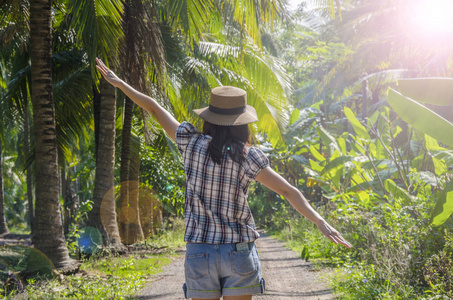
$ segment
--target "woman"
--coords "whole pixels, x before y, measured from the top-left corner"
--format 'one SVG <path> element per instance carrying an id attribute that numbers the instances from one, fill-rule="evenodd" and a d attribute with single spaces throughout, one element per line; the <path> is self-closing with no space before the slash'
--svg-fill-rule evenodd
<path id="1" fill-rule="evenodd" d="M 259 237 L 247 201 L 248 186 L 252 181 L 256 180 L 284 197 L 304 216 L 317 225 L 323 234 L 335 243 L 348 247 L 352 246 L 314 210 L 299 191 L 269 167 L 268 159 L 260 150 L 249 145 L 249 134 L 247 124 L 258 121 L 255 109 L 246 104 L 246 92 L 239 88 L 224 86 L 215 88 L 211 91 L 210 106 L 193 111 L 205 120 L 203 133 L 198 133 L 194 126 L 186 122 L 180 123 L 153 99 L 135 90 L 119 78 L 104 65 L 102 61 L 97 60 L 97 67 L 105 79 L 114 86 L 120 88 L 130 99 L 153 115 L 167 133 L 176 143 L 184 161 L 186 180 L 185 211 L 185 238 L 187 250 L 185 264 L 185 272 L 186 282 L 183 286 L 186 298 L 199 299 L 219 299 L 223 296 L 224 300 L 249 300 L 255 294 L 264 292 L 264 281 L 261 276 L 260 263 L 254 241 Z"/>

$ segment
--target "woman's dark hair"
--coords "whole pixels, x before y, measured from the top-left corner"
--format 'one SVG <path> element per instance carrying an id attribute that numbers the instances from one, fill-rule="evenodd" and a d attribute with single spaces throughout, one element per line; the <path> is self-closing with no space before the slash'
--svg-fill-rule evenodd
<path id="1" fill-rule="evenodd" d="M 236 162 L 240 163 L 245 160 L 245 151 L 244 147 L 249 140 L 249 132 L 248 125 L 224 126 L 217 125 L 204 121 L 203 133 L 213 137 L 208 147 L 208 154 L 216 164 L 222 164 L 223 150 L 225 149 L 230 157 Z"/>

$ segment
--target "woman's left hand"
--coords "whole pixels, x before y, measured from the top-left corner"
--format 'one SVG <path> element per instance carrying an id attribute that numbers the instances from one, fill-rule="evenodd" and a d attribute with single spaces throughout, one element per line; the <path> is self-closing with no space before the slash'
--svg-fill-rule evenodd
<path id="1" fill-rule="evenodd" d="M 316 224 L 319 230 L 328 238 L 333 242 L 336 244 L 340 244 L 345 246 L 346 247 L 351 249 L 352 245 L 342 237 L 340 233 L 336 230 L 329 224 L 325 221 L 324 220 L 317 224 Z"/>

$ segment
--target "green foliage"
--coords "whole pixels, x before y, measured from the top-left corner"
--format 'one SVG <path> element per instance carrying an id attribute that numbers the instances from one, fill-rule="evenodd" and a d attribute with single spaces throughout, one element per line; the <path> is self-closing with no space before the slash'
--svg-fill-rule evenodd
<path id="1" fill-rule="evenodd" d="M 342 299 L 412 299 L 422 296 L 428 285 L 425 278 L 425 269 L 421 268 L 438 250 L 443 238 L 441 228 L 433 229 L 430 225 L 430 215 L 436 201 L 446 193 L 449 175 L 446 167 L 450 162 L 450 151 L 439 146 L 437 141 L 428 136 L 419 136 L 392 117 L 388 108 L 383 107 L 366 120 L 360 120 L 351 109 L 345 108 L 345 114 L 354 131 L 341 132 L 336 126 L 321 126 L 322 114 L 318 119 L 313 106 L 300 110 L 300 118 L 291 125 L 285 138 L 291 141 L 285 151 L 269 150 L 272 166 L 291 182 L 295 184 L 330 223 L 344 235 L 355 247 L 350 250 L 337 247 L 324 238 L 310 222 L 299 217 L 281 198 L 262 188 L 256 187 L 250 198 L 253 211 L 259 224 L 265 225 L 281 239 L 287 241 L 288 246 L 301 254 L 302 259 L 310 258 L 318 263 L 323 262 L 331 266 L 339 266 L 347 270 L 331 278 L 334 289 L 340 294 Z M 255 212 L 259 199 L 264 207 Z M 449 228 L 451 221 L 442 228 Z M 294 158 L 295 165 L 290 158 Z"/>
<path id="2" fill-rule="evenodd" d="M 453 297 L 453 234 L 447 231 L 445 233 L 445 243 L 443 249 L 437 253 L 433 255 L 427 260 L 424 273 L 424 277 L 426 281 L 429 285 L 431 289 L 425 292 L 426 294 L 430 295 L 444 295 L 447 297 Z"/>
<path id="3" fill-rule="evenodd" d="M 346 107 L 345 106 L 344 111 L 345 115 L 351 123 L 355 131 L 356 135 L 360 138 L 367 139 L 365 140 L 370 140 L 370 137 L 365 128 L 358 120 L 350 108 Z"/>
<path id="4" fill-rule="evenodd" d="M 387 280 L 380 277 L 375 265 L 362 265 L 364 264 L 350 265 L 346 264 L 342 269 L 337 271 L 334 281 L 334 291 L 340 295 L 339 299 L 365 299 L 369 300 L 374 299 L 390 300 L 397 299 L 413 299 L 417 297 L 417 294 L 408 286 L 403 286 L 395 292 L 395 284 Z"/>
<path id="5" fill-rule="evenodd" d="M 453 130 L 453 124 L 431 110 L 417 102 L 391 89 L 390 88 L 388 95 L 388 101 L 389 103 L 402 119 L 415 128 L 431 136 L 441 142 L 453 148 L 453 139 L 451 133 Z"/>
<path id="6" fill-rule="evenodd" d="M 70 299 L 79 298 L 102 299 L 128 299 L 146 283 L 149 276 L 160 272 L 162 267 L 170 263 L 171 259 L 165 256 L 159 255 L 146 258 L 137 258 L 132 255 L 128 257 L 108 257 L 94 261 L 89 261 L 83 265 L 82 269 L 90 275 L 82 276 L 72 275 L 64 277 L 62 281 L 54 280 L 45 281 L 34 279 L 28 281 L 29 284 L 26 289 L 29 299 Z"/>
<path id="7" fill-rule="evenodd" d="M 77 258 L 81 251 L 80 247 L 78 242 L 81 236 L 81 232 L 80 226 L 86 219 L 88 212 L 91 211 L 93 203 L 90 199 L 89 201 L 82 202 L 74 217 L 74 222 L 69 223 L 69 230 L 66 236 L 66 242 L 69 252 L 70 256 L 73 258 Z"/>
<path id="8" fill-rule="evenodd" d="M 143 242 L 138 244 L 139 247 L 144 246 L 145 248 L 156 249 L 166 249 L 166 251 L 173 254 L 176 249 L 185 247 L 184 237 L 185 229 L 184 219 L 179 217 L 176 218 L 170 218 L 165 220 L 162 226 L 155 235 Z"/>
<path id="9" fill-rule="evenodd" d="M 424 103 L 432 103 L 440 105 L 448 105 L 451 99 L 451 95 L 450 91 L 453 87 L 453 79 L 449 78 L 420 78 L 416 79 L 400 80 L 399 86 L 404 95 L 390 89 L 388 95 L 388 102 L 399 115 L 404 120 L 415 128 L 435 138 L 441 142 L 451 147 L 453 146 L 453 140 L 450 133 L 453 132 L 453 124 L 421 104 L 412 100 L 411 98 Z M 443 224 L 450 216 L 453 212 L 453 199 L 451 195 L 451 191 L 453 184 L 450 180 L 446 185 L 445 189 L 437 202 L 432 215 L 432 224 L 436 226 Z M 432 157 L 436 174 L 443 173 L 445 168 L 442 163 L 436 158 Z M 434 147 L 427 146 L 428 150 L 443 150 L 438 145 L 436 141 L 433 141 Z M 425 140 L 430 141 L 429 136 Z"/>
<path id="10" fill-rule="evenodd" d="M 141 180 L 144 185 L 152 190 L 161 203 L 164 205 L 164 212 L 168 215 L 180 215 L 183 211 L 185 184 L 185 178 L 184 171 L 180 156 L 172 155 L 164 136 L 160 136 L 155 142 L 154 146 L 144 146 L 142 152 L 141 167 Z"/>
<path id="11" fill-rule="evenodd" d="M 156 235 L 135 246 L 139 253 L 132 252 L 126 256 L 116 256 L 106 253 L 94 254 L 87 259 L 83 261 L 81 268 L 82 272 L 74 275 L 56 277 L 57 273 L 52 271 L 52 264 L 44 264 L 49 260 L 39 259 L 39 253 L 28 247 L 18 246 L 4 247 L 0 248 L 0 262 L 5 269 L 0 271 L 0 277 L 2 284 L 0 288 L 0 297 L 15 296 L 18 291 L 27 293 L 28 299 L 132 299 L 134 294 L 148 282 L 151 275 L 161 272 L 162 267 L 170 263 L 178 248 L 184 246 L 183 236 L 184 232 L 184 223 L 182 219 L 171 219 L 166 221 L 164 225 Z M 51 271 L 45 276 L 29 276 L 33 273 L 25 273 L 32 268 L 40 267 Z M 40 263 L 30 264 L 34 260 L 28 258 L 31 256 Z"/>
<path id="12" fill-rule="evenodd" d="M 308 262 L 310 258 L 310 255 L 309 250 L 307 246 L 304 246 L 303 250 L 302 250 L 300 255 L 301 259 L 306 260 L 304 261 Z"/>
<path id="13" fill-rule="evenodd" d="M 160 256 L 145 258 L 137 258 L 131 255 L 127 257 L 113 258 L 109 257 L 94 261 L 89 264 L 84 266 L 82 269 L 88 272 L 93 271 L 99 272 L 108 276 L 114 276 L 128 278 L 131 274 L 148 276 L 159 272 L 161 265 L 165 265 L 171 262 L 171 258 Z"/>
<path id="14" fill-rule="evenodd" d="M 12 152 L 13 155 L 7 156 L 2 158 L 3 166 L 3 181 L 4 189 L 5 211 L 5 215 L 8 222 L 8 226 L 12 229 L 22 232 L 30 230 L 27 220 L 28 213 L 27 212 L 27 204 L 25 200 L 27 193 L 26 185 L 22 184 L 26 179 L 22 171 L 21 173 L 20 167 L 16 166 L 17 158 L 17 153 Z M 4 155 L 6 151 L 2 153 Z"/>
<path id="15" fill-rule="evenodd" d="M 449 181 L 438 199 L 433 211 L 432 216 L 432 225 L 437 226 L 442 225 L 450 217 L 453 212 L 453 181 Z"/>
<path id="16" fill-rule="evenodd" d="M 302 223 L 291 209 L 286 209 L 281 199 L 265 189 L 255 188 L 256 195 L 251 195 L 251 206 L 258 211 L 257 222 L 273 230 L 305 259 L 308 252 L 311 258 L 317 257 L 346 269 L 332 278 L 334 288 L 341 299 L 417 299 L 427 297 L 431 299 L 446 299 L 446 287 L 452 284 L 447 280 L 450 257 L 445 240 L 451 232 L 451 202 L 449 196 L 451 173 L 451 150 L 444 145 L 451 146 L 451 125 L 409 98 L 400 101 L 400 96 L 392 92 L 387 96 L 388 86 L 395 87 L 395 81 L 404 76 L 415 77 L 408 70 L 417 70 L 415 74 L 444 74 L 451 77 L 451 56 L 435 45 L 425 45 L 419 40 L 409 43 L 400 30 L 402 23 L 401 13 L 408 6 L 393 0 L 387 0 L 376 5 L 374 1 L 342 2 L 342 22 L 335 20 L 325 27 L 320 25 L 326 19 L 311 15 L 300 8 L 296 16 L 303 20 L 303 26 L 296 25 L 284 32 L 281 38 L 287 50 L 284 57 L 296 89 L 291 99 L 298 111 L 290 114 L 289 125 L 284 135 L 287 146 L 284 150 L 269 149 L 269 145 L 265 145 L 273 167 L 291 183 L 298 187 L 317 209 L 326 210 L 323 214 L 355 247 L 345 253 L 328 250 L 332 246 L 316 240 L 317 230 Z M 451 79 L 400 80 L 399 89 L 413 100 L 440 105 L 451 103 Z M 437 228 L 432 227 L 431 220 L 436 217 Z M 401 119 L 391 110 L 396 106 Z M 264 207 L 258 208 L 259 198 Z"/>
<path id="17" fill-rule="evenodd" d="M 23 290 L 23 287 L 21 279 L 20 273 L 26 269 L 26 254 L 29 248 L 18 246 L 4 246 L 0 248 L 0 262 L 3 268 L 0 271 L 0 281 L 2 284 L 0 287 L 0 295 L 3 296 L 13 295 L 17 291 Z"/>

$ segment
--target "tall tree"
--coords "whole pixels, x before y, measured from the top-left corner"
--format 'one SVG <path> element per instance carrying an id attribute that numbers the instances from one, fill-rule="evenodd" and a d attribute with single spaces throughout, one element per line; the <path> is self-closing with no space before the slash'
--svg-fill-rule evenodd
<path id="1" fill-rule="evenodd" d="M 123 76 L 134 88 L 149 93 L 149 89 L 146 88 L 146 74 L 145 67 L 151 67 L 154 71 L 154 77 L 157 78 L 157 84 L 165 75 L 165 67 L 166 63 L 164 55 L 164 48 L 160 28 L 157 23 L 158 17 L 157 15 L 156 4 L 152 2 L 147 6 L 143 0 L 135 1 L 124 1 L 123 20 L 124 42 L 121 50 L 122 54 L 120 60 L 123 71 Z M 134 103 L 126 97 L 123 112 L 122 149 L 121 157 L 120 180 L 121 184 L 120 193 L 123 217 L 127 211 L 127 217 L 120 218 L 120 228 L 122 238 L 130 243 L 136 242 L 143 237 L 143 232 L 140 225 L 139 200 L 139 194 L 137 182 L 139 175 L 139 168 L 133 165 L 132 161 L 137 161 L 140 155 L 139 146 L 131 150 L 132 128 L 132 120 L 134 107 Z"/>
<path id="2" fill-rule="evenodd" d="M 3 155 L 3 145 L 4 125 L 4 121 L 0 125 L 0 235 L 6 234 L 9 232 L 6 221 L 5 214 L 5 202 L 3 182 L 3 163 L 2 159 Z M 4 63 L 2 59 L 0 62 L 0 66 L 2 70 L 0 74 L 0 97 L 3 96 L 3 93 L 5 85 L 5 73 L 3 69 Z M 0 113 L 0 119 L 5 120 L 4 116 L 3 116 L 5 109 L 2 109 Z"/>
<path id="3" fill-rule="evenodd" d="M 30 133 L 30 116 L 29 103 L 30 99 L 29 92 L 29 75 L 30 77 L 28 48 L 29 42 L 29 4 L 23 0 L 6 3 L 0 7 L 0 42 L 1 40 L 0 60 L 4 62 L 1 69 L 8 75 L 5 82 L 6 87 L 5 92 L 1 98 L 6 107 L 2 107 L 3 113 L 7 108 L 17 113 L 23 112 L 24 117 L 23 121 L 24 135 L 24 153 L 26 156 L 30 153 L 29 149 Z M 26 172 L 27 184 L 27 195 L 29 207 L 28 211 L 30 228 L 32 228 L 34 211 L 33 206 L 33 192 L 31 164 L 27 164 Z M 2 117 L 2 120 L 8 120 L 7 124 L 10 125 L 14 124 L 13 120 L 21 119 L 19 113 L 13 118 L 10 112 L 10 115 Z"/>
<path id="4" fill-rule="evenodd" d="M 8 227 L 6 222 L 5 213 L 5 205 L 3 181 L 2 154 L 2 143 L 0 140 L 0 235 L 3 235 L 9 233 Z"/>
<path id="5" fill-rule="evenodd" d="M 33 187 L 33 183 L 32 168 L 31 164 L 27 166 L 26 170 L 27 192 L 28 206 L 29 224 L 32 231 L 33 229 L 34 218 Z M 24 151 L 26 154 L 30 153 L 30 115 L 29 104 L 28 106 L 29 101 L 25 101 L 24 112 L 24 120 L 23 124 L 24 128 Z"/>
<path id="6" fill-rule="evenodd" d="M 121 243 L 118 227 L 115 207 L 114 182 L 115 148 L 115 138 L 116 134 L 115 130 L 116 106 L 116 89 L 103 80 L 100 87 L 101 93 L 101 102 L 99 126 L 99 138 L 96 157 L 96 166 L 95 183 L 93 195 L 93 208 L 89 215 L 89 225 L 98 229 L 102 234 L 105 245 L 121 251 L 124 247 Z"/>
<path id="7" fill-rule="evenodd" d="M 99 111 L 95 110 L 95 128 L 99 130 L 96 134 L 96 170 L 93 197 L 93 208 L 88 217 L 88 225 L 96 228 L 102 233 L 104 245 L 121 251 L 125 249 L 121 244 L 117 221 L 116 206 L 114 195 L 115 140 L 116 116 L 116 90 L 103 80 L 100 82 L 100 95 L 95 90 L 95 105 L 99 105 Z M 103 0 L 99 1 L 87 0 L 75 0 L 71 2 L 72 18 L 72 23 L 75 28 L 79 38 L 82 42 L 86 51 L 91 66 L 93 81 L 97 81 L 95 73 L 95 61 L 97 55 L 105 61 L 114 65 L 118 56 L 119 42 L 122 38 L 121 21 L 122 3 L 118 0 Z"/>
<path id="8" fill-rule="evenodd" d="M 30 11 L 31 39 L 31 89 L 33 109 L 35 152 L 36 159 L 35 164 L 39 174 L 36 178 L 36 207 L 32 242 L 34 246 L 45 254 L 53 263 L 57 269 L 70 269 L 77 266 L 76 262 L 70 259 L 64 236 L 59 203 L 59 173 L 57 159 L 55 113 L 52 89 L 52 63 L 51 59 L 52 51 L 51 33 L 52 29 L 52 0 L 37 0 L 31 2 Z"/>

